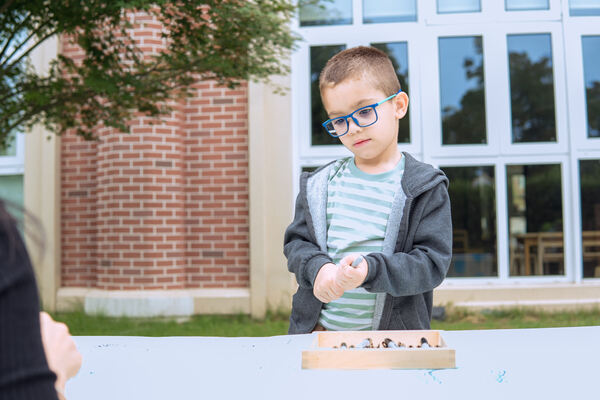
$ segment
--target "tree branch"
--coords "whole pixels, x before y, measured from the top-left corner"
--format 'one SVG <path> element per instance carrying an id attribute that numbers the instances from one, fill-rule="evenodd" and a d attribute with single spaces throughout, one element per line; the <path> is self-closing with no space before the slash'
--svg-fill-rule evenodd
<path id="1" fill-rule="evenodd" d="M 47 39 L 52 36 L 58 32 L 58 30 L 52 30 L 35 43 L 34 45 L 29 48 L 16 60 L 9 65 L 6 69 L 9 70 L 11 69 L 36 48 Z M 14 53 L 14 52 L 6 59 L 6 61 L 10 59 Z"/>
<path id="2" fill-rule="evenodd" d="M 0 59 L 2 59 L 2 57 L 8 48 L 11 42 L 20 30 L 27 20 L 31 17 L 31 13 L 29 13 L 21 22 L 11 33 L 10 37 L 8 37 L 6 42 L 3 48 L 0 52 Z M 22 45 L 22 43 L 19 47 L 19 49 Z M 0 64 L 1 65 L 5 63 Z"/>
<path id="3" fill-rule="evenodd" d="M 18 90 L 13 90 L 9 91 L 7 95 L 2 96 L 0 99 L 0 104 L 4 103 L 5 101 L 6 100 L 16 96 L 19 94 L 30 91 L 33 88 L 25 87 L 23 86 L 25 85 L 21 85 L 14 88 Z M 38 90 L 50 87 L 50 85 L 35 85 L 35 89 Z"/>
<path id="4" fill-rule="evenodd" d="M 7 128 L 6 131 L 8 132 L 12 132 L 13 130 L 14 129 L 30 118 L 36 115 L 38 113 L 34 113 L 30 112 L 31 113 L 24 113 L 23 116 L 14 123 Z"/>

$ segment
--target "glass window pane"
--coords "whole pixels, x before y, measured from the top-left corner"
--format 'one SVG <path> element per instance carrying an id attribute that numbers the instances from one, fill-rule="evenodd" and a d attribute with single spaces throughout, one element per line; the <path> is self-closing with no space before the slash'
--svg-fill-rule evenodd
<path id="1" fill-rule="evenodd" d="M 600 175 L 600 160 L 581 160 L 579 163 L 580 175 L 581 207 L 582 245 L 583 269 L 583 278 L 600 278 L 600 182 L 598 178 Z"/>
<path id="2" fill-rule="evenodd" d="M 447 277 L 465 277 L 498 276 L 497 261 L 496 232 L 496 212 L 494 166 L 471 166 L 469 167 L 441 167 L 451 182 L 448 190 L 451 202 L 453 230 L 453 257 Z"/>
<path id="3" fill-rule="evenodd" d="M 322 0 L 318 1 L 314 0 L 305 0 L 300 2 L 299 14 L 300 26 L 335 25 L 352 24 L 352 0 Z"/>
<path id="4" fill-rule="evenodd" d="M 600 137 L 600 36 L 584 36 L 582 39 L 582 48 L 584 71 L 584 78 L 586 93 L 587 115 L 587 137 L 594 138 Z"/>
<path id="5" fill-rule="evenodd" d="M 561 167 L 558 163 L 549 165 L 510 165 L 506 167 L 507 175 L 507 185 L 509 228 L 510 276 L 555 275 L 564 275 L 563 227 L 561 187 Z"/>
<path id="6" fill-rule="evenodd" d="M 15 156 L 16 154 L 16 136 L 13 132 L 6 140 L 7 140 L 7 146 L 5 147 L 0 146 L 0 156 Z"/>
<path id="7" fill-rule="evenodd" d="M 481 10 L 480 0 L 437 0 L 437 12 L 441 14 L 444 13 L 449 13 L 472 12 L 480 12 Z"/>
<path id="8" fill-rule="evenodd" d="M 512 123 L 512 143 L 533 142 L 556 142 L 556 136 L 553 75 L 553 66 L 550 34 L 528 34 L 526 35 L 508 35 L 507 41 L 509 57 Z"/>
<path id="9" fill-rule="evenodd" d="M 600 0 L 569 0 L 570 10 L 570 16 L 587 16 L 600 15 Z"/>
<path id="10" fill-rule="evenodd" d="M 327 114 L 322 104 L 319 89 L 319 75 L 328 60 L 337 53 L 345 49 L 346 45 L 333 45 L 329 46 L 311 46 L 310 51 L 311 95 L 311 125 L 312 129 L 311 136 L 311 145 L 337 145 L 341 143 L 338 138 L 334 138 L 327 134 L 321 123 L 328 119 Z"/>
<path id="11" fill-rule="evenodd" d="M 22 173 L 17 175 L 0 175 L 0 198 L 16 204 L 22 208 L 24 204 L 23 189 L 23 177 Z"/>
<path id="12" fill-rule="evenodd" d="M 505 7 L 507 11 L 537 10 L 549 10 L 549 0 L 505 0 Z"/>
<path id="13" fill-rule="evenodd" d="M 482 38 L 478 36 L 472 37 L 461 37 L 439 38 L 440 90 L 442 125 L 442 141 L 443 145 L 464 144 L 481 144 L 487 142 L 486 134 L 484 76 Z"/>
<path id="14" fill-rule="evenodd" d="M 413 21 L 417 20 L 416 0 L 407 0 L 403 1 L 385 0 L 375 1 L 367 0 L 363 0 L 363 23 L 370 23 L 397 22 Z"/>
<path id="15" fill-rule="evenodd" d="M 390 58 L 395 69 L 402 89 L 405 93 L 409 94 L 408 77 L 408 57 L 407 42 L 396 42 L 394 43 L 380 43 L 372 44 L 372 46 L 385 52 Z M 411 108 L 409 106 L 409 112 L 399 122 L 398 143 L 410 143 L 410 112 Z"/>

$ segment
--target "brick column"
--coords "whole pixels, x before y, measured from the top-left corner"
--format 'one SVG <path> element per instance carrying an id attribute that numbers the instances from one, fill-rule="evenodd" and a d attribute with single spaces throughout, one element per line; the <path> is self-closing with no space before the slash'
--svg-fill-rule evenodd
<path id="1" fill-rule="evenodd" d="M 131 135 L 111 132 L 102 136 L 102 142 L 98 146 L 98 202 L 97 206 L 98 244 L 98 264 L 97 287 L 110 290 L 155 289 L 172 289 L 185 287 L 183 219 L 184 208 L 183 185 L 182 141 L 179 118 L 181 113 L 175 112 L 168 118 L 163 118 L 158 123 L 150 124 L 150 120 L 142 117 L 133 123 Z"/>
<path id="2" fill-rule="evenodd" d="M 187 133 L 185 142 L 186 178 L 186 235 L 188 266 L 188 285 L 192 287 L 215 288 L 249 287 L 248 158 L 247 97 L 247 84 L 236 90 L 229 90 L 209 81 L 196 85 L 197 95 L 188 100 L 185 110 L 186 120 L 184 128 Z"/>
<path id="3" fill-rule="evenodd" d="M 199 288 L 249 288 L 248 145 L 247 84 L 233 90 L 221 87 L 212 82 L 201 82 L 194 86 L 195 96 L 173 105 L 173 113 L 151 124 L 149 119 L 141 116 L 130 122 L 132 134 L 127 134 L 101 127 L 97 129 L 98 142 L 86 142 L 70 133 L 63 138 L 61 168 L 62 287 L 81 287 L 108 290 L 141 290 Z M 163 44 L 160 37 L 160 25 L 146 15 L 135 13 L 133 36 L 147 54 L 158 52 Z M 81 58 L 81 49 L 63 40 L 62 53 L 76 59 Z"/>

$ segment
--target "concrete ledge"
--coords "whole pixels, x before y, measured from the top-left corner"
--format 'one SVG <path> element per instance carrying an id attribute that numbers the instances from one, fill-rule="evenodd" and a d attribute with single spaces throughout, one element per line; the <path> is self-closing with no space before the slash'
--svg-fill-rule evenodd
<path id="1" fill-rule="evenodd" d="M 571 283 L 529 285 L 515 284 L 498 286 L 492 285 L 452 286 L 448 285 L 437 288 L 434 293 L 434 305 L 438 306 L 451 305 L 477 310 L 503 308 L 536 308 L 551 311 L 582 309 L 600 309 L 600 282 L 575 284 Z"/>
<path id="2" fill-rule="evenodd" d="M 194 289 L 172 290 L 134 291 L 113 291 L 84 288 L 60 288 L 57 294 L 57 311 L 66 311 L 83 310 L 87 314 L 101 314 L 111 316 L 147 317 L 162 316 L 188 316 L 196 314 L 250 314 L 250 300 L 249 289 Z"/>
<path id="3" fill-rule="evenodd" d="M 546 300 L 524 301 L 514 300 L 516 301 L 501 301 L 459 302 L 452 305 L 456 307 L 467 308 L 474 311 L 497 309 L 508 309 L 531 308 L 546 311 L 558 311 L 581 310 L 600 310 L 600 299 L 583 300 L 571 299 L 563 299 L 561 300 Z"/>

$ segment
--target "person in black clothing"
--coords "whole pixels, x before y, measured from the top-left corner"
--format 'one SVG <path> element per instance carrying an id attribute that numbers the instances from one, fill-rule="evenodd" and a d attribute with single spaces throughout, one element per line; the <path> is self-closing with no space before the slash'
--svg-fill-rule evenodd
<path id="1" fill-rule="evenodd" d="M 81 357 L 65 325 L 54 321 L 47 313 L 40 313 L 40 306 L 34 272 L 26 249 L 17 227 L 16 221 L 6 210 L 4 201 L 0 200 L 0 400 L 29 400 L 64 399 L 64 388 L 67 380 L 75 375 L 81 366 Z"/>

